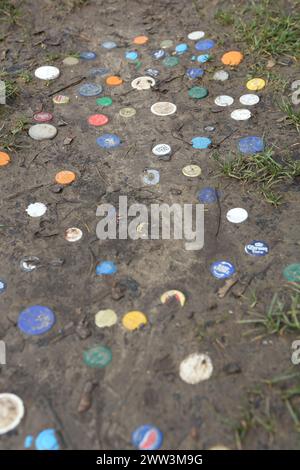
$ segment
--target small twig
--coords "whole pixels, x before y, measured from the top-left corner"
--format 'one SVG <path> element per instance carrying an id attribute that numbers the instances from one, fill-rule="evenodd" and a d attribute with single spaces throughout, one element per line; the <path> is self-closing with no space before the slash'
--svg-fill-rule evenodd
<path id="1" fill-rule="evenodd" d="M 55 91 L 48 94 L 48 97 L 50 97 L 54 95 L 71 87 L 80 83 L 85 79 L 86 79 L 86 76 L 84 76 L 72 82 L 71 83 L 60 88 Z"/>

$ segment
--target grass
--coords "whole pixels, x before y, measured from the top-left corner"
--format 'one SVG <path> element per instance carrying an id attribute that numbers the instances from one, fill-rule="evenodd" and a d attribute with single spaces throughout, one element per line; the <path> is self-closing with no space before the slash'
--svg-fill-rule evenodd
<path id="1" fill-rule="evenodd" d="M 0 21 L 3 22 L 9 23 L 11 25 L 18 25 L 19 23 L 19 19 L 21 15 L 20 8 L 14 4 L 17 2 L 13 2 L 10 0 L 0 0 Z"/>
<path id="2" fill-rule="evenodd" d="M 0 135 L 1 148 L 8 151 L 16 150 L 23 147 L 17 144 L 17 139 L 20 134 L 24 131 L 27 130 L 28 124 L 28 119 L 24 116 L 20 116 L 12 125 L 8 131 L 4 132 Z"/>
<path id="3" fill-rule="evenodd" d="M 270 398 L 264 394 L 260 389 L 256 391 L 249 392 L 248 405 L 242 409 L 242 415 L 238 422 L 233 426 L 233 430 L 236 442 L 237 449 L 242 449 L 245 440 L 250 431 L 259 428 L 263 429 L 268 435 L 270 439 L 276 434 L 276 420 L 270 410 Z M 262 409 L 258 410 L 251 398 L 252 394 L 254 397 L 259 395 L 262 405 Z"/>
<path id="4" fill-rule="evenodd" d="M 255 325 L 255 331 L 258 329 L 263 330 L 264 334 L 271 335 L 278 334 L 282 334 L 285 332 L 295 332 L 299 334 L 300 330 L 300 287 L 296 286 L 291 287 L 293 291 L 280 296 L 276 293 L 274 294 L 267 312 L 259 315 L 255 318 L 241 320 L 237 323 L 246 324 L 251 324 Z"/>
<path id="5" fill-rule="evenodd" d="M 291 125 L 295 127 L 298 133 L 299 131 L 300 133 L 300 110 L 296 110 L 295 108 L 289 100 L 285 98 L 282 98 L 281 103 L 278 105 L 280 109 L 285 115 L 285 121 L 287 125 Z"/>
<path id="6" fill-rule="evenodd" d="M 241 16 L 235 21 L 235 32 L 237 40 L 244 42 L 247 48 L 247 52 L 260 58 L 268 56 L 277 57 L 284 55 L 295 57 L 300 57 L 300 15 L 298 12 L 294 14 L 288 14 L 282 10 L 280 3 L 270 0 L 249 1 L 247 6 L 241 12 Z"/>
<path id="7" fill-rule="evenodd" d="M 281 203 L 282 197 L 278 190 L 279 183 L 285 182 L 294 178 L 300 175 L 300 161 L 294 161 L 289 158 L 282 162 L 275 160 L 273 150 L 270 148 L 262 152 L 250 156 L 238 155 L 227 161 L 221 158 L 220 154 L 216 151 L 212 156 L 219 166 L 223 175 L 237 180 L 248 185 L 250 190 L 252 189 L 262 196 L 270 204 L 277 206 Z"/>
<path id="8" fill-rule="evenodd" d="M 234 14 L 233 12 L 229 10 L 227 11 L 219 9 L 216 13 L 215 12 L 214 18 L 217 22 L 223 26 L 229 26 L 234 24 L 235 20 Z"/>

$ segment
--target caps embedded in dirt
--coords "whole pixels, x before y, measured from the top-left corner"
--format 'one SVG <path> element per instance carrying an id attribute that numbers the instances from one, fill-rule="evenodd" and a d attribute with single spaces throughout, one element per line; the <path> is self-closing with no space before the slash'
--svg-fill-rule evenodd
<path id="1" fill-rule="evenodd" d="M 6 434 L 16 428 L 20 423 L 24 415 L 25 411 L 23 402 L 21 398 L 16 395 L 12 393 L 0 393 L 0 435 Z"/>
<path id="2" fill-rule="evenodd" d="M 36 450 L 44 450 L 53 451 L 58 450 L 61 448 L 60 447 L 57 435 L 55 429 L 49 428 L 50 429 L 45 429 L 39 433 L 35 440 L 35 444 Z"/>
<path id="3" fill-rule="evenodd" d="M 45 140 L 52 139 L 56 136 L 57 132 L 57 128 L 54 126 L 50 124 L 35 124 L 29 128 L 28 134 L 32 139 L 42 141 L 40 140 Z"/>
<path id="4" fill-rule="evenodd" d="M 150 424 L 145 424 L 147 425 L 142 425 L 135 429 L 135 430 L 132 434 L 132 442 L 134 447 L 139 450 L 158 450 L 162 445 L 163 439 L 163 435 L 159 428 Z"/>
<path id="5" fill-rule="evenodd" d="M 59 69 L 57 67 L 51 66 L 42 66 L 38 68 L 37 68 L 34 73 L 36 77 L 42 80 L 53 80 L 59 77 L 60 73 Z"/>
<path id="6" fill-rule="evenodd" d="M 148 321 L 146 315 L 143 313 L 139 311 L 130 311 L 123 316 L 122 321 L 123 326 L 127 329 L 131 331 L 135 330 L 139 328 L 144 325 L 146 325 Z"/>
<path id="7" fill-rule="evenodd" d="M 206 380 L 210 378 L 213 372 L 213 365 L 210 357 L 206 354 L 193 353 L 186 357 L 180 364 L 179 374 L 181 379 L 185 382 L 189 384 L 194 385 Z"/>
<path id="8" fill-rule="evenodd" d="M 248 244 L 246 244 L 245 248 L 245 252 L 250 255 L 254 256 L 258 256 L 258 257 L 267 255 L 269 252 L 269 246 L 265 243 L 267 242 L 254 240 Z"/>
<path id="9" fill-rule="evenodd" d="M 236 270 L 233 264 L 227 261 L 217 261 L 213 263 L 212 263 L 210 267 L 210 270 L 213 276 L 219 279 L 223 279 L 231 277 L 236 271 Z"/>
<path id="10" fill-rule="evenodd" d="M 54 326 L 56 319 L 54 312 L 49 308 L 44 306 L 38 305 L 33 306 L 29 307 L 21 312 L 18 319 L 18 326 L 20 330 L 24 333 L 28 335 L 39 335 L 43 334 L 47 332 Z"/>

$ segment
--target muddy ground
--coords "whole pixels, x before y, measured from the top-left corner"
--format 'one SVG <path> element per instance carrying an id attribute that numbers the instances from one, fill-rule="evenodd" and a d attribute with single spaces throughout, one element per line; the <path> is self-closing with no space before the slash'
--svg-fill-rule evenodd
<path id="1" fill-rule="evenodd" d="M 13 128 L 18 119 L 26 117 L 30 126 L 34 111 L 42 109 L 52 112 L 59 133 L 53 141 L 35 142 L 27 134 L 28 124 L 16 137 L 17 147 L 10 149 L 11 165 L 1 168 L 1 220 L 0 277 L 7 282 L 7 289 L 1 296 L 0 338 L 7 344 L 7 365 L 0 367 L 0 391 L 14 392 L 24 400 L 27 414 L 16 431 L 0 438 L 0 449 L 22 449 L 26 434 L 35 435 L 43 429 L 53 427 L 61 433 L 63 449 L 131 449 L 131 432 L 139 425 L 150 422 L 164 431 L 164 449 L 207 449 L 219 443 L 233 449 L 299 449 L 299 434 L 282 394 L 285 388 L 296 385 L 292 381 L 270 386 L 263 382 L 279 375 L 300 372 L 291 362 L 291 344 L 297 333 L 268 336 L 247 333 L 250 327 L 237 322 L 248 317 L 254 292 L 258 300 L 253 312 L 265 313 L 273 294 L 284 287 L 282 271 L 286 265 L 299 261 L 298 228 L 300 198 L 297 180 L 281 187 L 285 201 L 276 209 L 240 183 L 217 174 L 217 167 L 212 158 L 213 149 L 195 151 L 189 143 L 194 135 L 210 136 L 223 157 L 235 150 L 238 138 L 249 135 L 260 135 L 280 153 L 290 148 L 293 158 L 299 158 L 299 135 L 293 127 L 284 126 L 271 89 L 266 86 L 249 122 L 232 121 L 229 110 L 214 106 L 213 97 L 225 93 L 237 99 L 246 92 L 245 83 L 253 58 L 247 54 L 243 63 L 230 73 L 230 79 L 223 83 L 212 80 L 213 71 L 221 67 L 220 58 L 225 51 L 243 47 L 235 42 L 229 26 L 222 26 L 214 20 L 215 11 L 229 2 L 157 1 L 90 1 L 72 9 L 72 2 L 24 1 L 17 24 L 2 23 L 4 30 L 1 67 L 12 76 L 20 70 L 32 72 L 47 61 L 61 69 L 61 77 L 47 85 L 36 78 L 28 82 L 18 78 L 20 92 L 2 110 L 1 119 L 5 130 Z M 197 203 L 197 191 L 206 185 L 220 189 L 220 204 L 209 205 L 205 214 L 205 245 L 201 251 L 185 251 L 182 241 L 99 241 L 96 236 L 96 206 L 102 202 L 116 203 L 119 195 L 128 195 L 131 202 Z M 172 39 L 175 44 L 185 41 L 189 32 L 200 29 L 217 42 L 213 62 L 203 65 L 207 72 L 201 81 L 209 90 L 209 98 L 194 102 L 187 93 L 192 83 L 184 76 L 186 67 L 191 66 L 190 53 L 181 56 L 179 65 L 169 70 L 149 54 L 165 39 Z M 103 95 L 113 97 L 113 105 L 104 111 L 111 121 L 103 129 L 91 128 L 87 122 L 88 115 L 101 111 L 93 99 L 78 95 L 78 85 L 64 91 L 70 98 L 70 105 L 53 105 L 49 94 L 85 75 L 88 69 L 102 65 L 125 80 L 124 86 L 108 88 L 103 78 L 97 79 L 104 87 Z M 20 311 L 32 304 L 47 305 L 56 313 L 57 323 L 48 334 L 36 338 L 23 335 L 16 324 Z M 179 363 L 189 354 L 196 351 L 209 353 L 215 370 L 210 379 L 197 385 L 187 385 L 178 375 Z M 236 267 L 242 280 L 221 300 L 216 291 L 224 283 L 212 277 L 209 265 L 219 259 L 230 260 Z M 111 347 L 114 360 L 103 370 L 89 369 L 82 361 L 82 351 L 95 344 Z M 132 89 L 130 83 L 150 65 L 162 71 L 153 90 L 141 92 Z M 132 47 L 132 38 L 140 34 L 149 35 L 149 43 L 140 47 L 142 65 L 138 71 L 124 59 L 124 52 Z M 128 310 L 140 310 L 148 316 L 149 323 L 139 331 L 129 332 L 122 327 L 121 318 Z M 103 307 L 115 310 L 120 320 L 114 327 L 100 330 L 94 324 L 94 314 Z M 244 253 L 244 245 L 254 239 L 265 240 L 271 248 L 268 256 L 254 259 Z M 97 51 L 97 59 L 70 67 L 62 65 L 62 59 L 71 53 L 86 50 Z M 97 146 L 95 138 L 105 132 L 121 135 L 123 146 L 107 152 Z M 103 260 L 115 260 L 119 271 L 111 282 L 95 275 L 96 262 Z M 175 287 L 188 296 L 183 309 L 175 304 L 160 305 L 160 294 Z M 61 169 L 71 169 L 78 175 L 75 183 L 55 193 L 54 175 Z M 161 119 L 149 111 L 155 101 L 171 101 L 177 104 L 177 114 Z M 250 213 L 247 222 L 237 226 L 226 221 L 226 211 L 233 207 L 244 207 Z M 153 143 L 168 142 L 174 150 L 170 162 L 158 161 L 151 151 Z M 146 167 L 161 170 L 160 184 L 144 191 L 141 177 Z M 80 414 L 77 407 L 87 381 L 95 382 L 90 410 Z M 25 211 L 28 204 L 37 200 L 47 204 L 48 212 L 40 219 L 30 218 Z M 20 271 L 20 258 L 37 255 L 44 265 L 30 273 Z M 126 290 L 117 301 L 116 284 L 131 277 L 140 285 L 138 293 Z M 276 66 L 276 70 L 290 83 L 297 79 L 295 62 Z M 200 178 L 186 178 L 180 170 L 191 162 L 199 164 L 203 170 Z M 73 245 L 64 239 L 65 228 L 80 227 L 85 235 Z M 119 116 L 118 111 L 125 106 L 135 107 L 137 115 L 127 120 Z M 118 49 L 107 51 L 98 45 L 105 40 L 117 41 Z M 88 338 L 82 338 L 82 323 L 86 323 Z M 216 131 L 208 133 L 203 130 L 206 125 L 213 125 Z M 293 401 L 293 410 L 300 411 L 297 396 Z M 74 138 L 69 145 L 63 143 L 67 137 Z M 63 264 L 52 262 L 57 259 L 65 260 Z"/>

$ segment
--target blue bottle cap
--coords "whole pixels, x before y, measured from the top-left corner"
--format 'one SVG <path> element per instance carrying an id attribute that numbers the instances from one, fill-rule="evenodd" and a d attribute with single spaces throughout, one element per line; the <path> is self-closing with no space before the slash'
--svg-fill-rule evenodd
<path id="1" fill-rule="evenodd" d="M 190 79 L 195 79 L 203 76 L 204 72 L 201 68 L 198 68 L 192 67 L 187 69 L 186 74 Z"/>
<path id="2" fill-rule="evenodd" d="M 216 189 L 211 187 L 205 187 L 198 192 L 198 198 L 199 202 L 204 203 L 202 204 L 207 204 L 216 202 L 218 197 L 218 193 Z"/>
<path id="3" fill-rule="evenodd" d="M 163 49 L 161 49 L 154 51 L 152 54 L 153 58 L 157 60 L 162 58 L 165 57 L 166 53 Z"/>
<path id="4" fill-rule="evenodd" d="M 99 275 L 111 275 L 116 273 L 117 272 L 117 268 L 114 262 L 110 261 L 103 261 L 96 266 L 96 274 Z"/>
<path id="5" fill-rule="evenodd" d="M 100 85 L 95 84 L 91 83 L 85 83 L 87 84 L 83 84 L 79 89 L 79 93 L 81 96 L 90 97 L 96 96 L 102 93 L 102 86 Z"/>
<path id="6" fill-rule="evenodd" d="M 214 277 L 218 278 L 219 279 L 223 279 L 231 277 L 236 271 L 235 267 L 229 262 L 225 261 L 217 261 L 213 263 L 212 263 L 210 267 L 210 270 Z"/>
<path id="7" fill-rule="evenodd" d="M 133 61 L 137 59 L 138 57 L 138 53 L 135 51 L 128 51 L 126 52 L 125 53 L 125 58 L 128 60 Z"/>
<path id="8" fill-rule="evenodd" d="M 188 45 L 186 43 L 182 43 L 177 45 L 176 44 L 175 50 L 177 54 L 181 54 L 185 53 L 188 49 Z"/>
<path id="9" fill-rule="evenodd" d="M 238 148 L 241 153 L 248 154 L 253 154 L 258 153 L 263 151 L 265 146 L 264 143 L 263 139 L 261 137 L 253 136 L 249 136 L 247 137 L 241 138 L 238 143 Z"/>
<path id="10" fill-rule="evenodd" d="M 132 433 L 132 442 L 135 447 L 140 450 L 156 450 L 160 448 L 162 444 L 163 440 L 163 435 L 161 431 L 156 427 L 150 424 L 146 424 L 139 427 Z"/>
<path id="11" fill-rule="evenodd" d="M 29 435 L 25 437 L 24 444 L 24 448 L 29 449 L 32 445 L 34 441 L 34 437 L 31 435 Z"/>
<path id="12" fill-rule="evenodd" d="M 254 240 L 252 242 L 246 245 L 245 246 L 245 252 L 250 255 L 255 256 L 264 256 L 268 254 L 269 252 L 269 247 L 264 241 L 260 241 Z"/>
<path id="13" fill-rule="evenodd" d="M 102 43 L 101 46 L 106 49 L 109 50 L 113 49 L 117 47 L 117 44 L 113 41 L 106 41 Z"/>
<path id="14" fill-rule="evenodd" d="M 101 76 L 105 75 L 109 73 L 109 69 L 104 67 L 100 67 L 102 68 L 93 68 L 88 72 L 88 76 L 90 77 L 94 77 Z"/>
<path id="15" fill-rule="evenodd" d="M 80 58 L 86 60 L 94 60 L 96 57 L 96 53 L 91 51 L 84 51 L 80 53 Z"/>
<path id="16" fill-rule="evenodd" d="M 7 285 L 5 281 L 4 280 L 0 280 L 0 294 L 4 292 L 6 289 Z"/>
<path id="17" fill-rule="evenodd" d="M 36 438 L 35 442 L 35 446 L 37 450 L 51 450 L 49 451 L 59 450 L 59 443 L 54 429 L 46 429 L 42 431 L 41 431 Z"/>
<path id="18" fill-rule="evenodd" d="M 210 138 L 197 136 L 192 139 L 192 144 L 193 148 L 198 149 L 207 149 L 211 144 L 211 140 Z"/>
<path id="19" fill-rule="evenodd" d="M 201 51 L 205 51 L 210 49 L 214 47 L 215 46 L 215 42 L 212 40 L 208 39 L 204 39 L 197 42 L 196 42 L 195 46 L 196 50 Z"/>
<path id="20" fill-rule="evenodd" d="M 121 140 L 117 135 L 113 134 L 103 134 L 102 136 L 97 138 L 96 141 L 97 143 L 100 147 L 109 149 L 110 148 L 114 148 L 120 145 L 121 141 Z"/>
<path id="21" fill-rule="evenodd" d="M 18 326 L 20 330 L 26 334 L 31 335 L 40 335 L 45 333 L 51 329 L 55 323 L 56 320 L 54 312 L 49 308 L 44 306 L 38 305 L 34 305 L 22 311 L 19 315 L 18 322 Z"/>
<path id="22" fill-rule="evenodd" d="M 204 63 L 208 61 L 210 57 L 209 54 L 204 54 L 197 56 L 197 61 L 201 63 Z"/>

